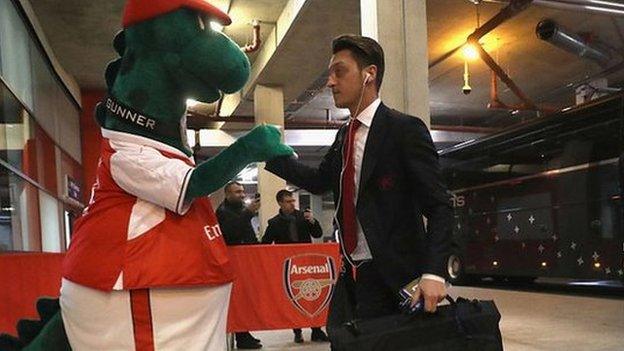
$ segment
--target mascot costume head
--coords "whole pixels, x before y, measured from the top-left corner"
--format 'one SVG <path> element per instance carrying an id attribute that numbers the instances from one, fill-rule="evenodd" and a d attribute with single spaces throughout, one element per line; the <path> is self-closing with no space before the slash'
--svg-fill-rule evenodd
<path id="1" fill-rule="evenodd" d="M 232 93 L 242 88 L 248 79 L 250 68 L 249 61 L 238 45 L 223 34 L 211 29 L 210 22 L 215 21 L 227 26 L 231 21 L 228 16 L 204 0 L 130 0 L 126 7 L 123 20 L 124 30 L 117 35 L 114 41 L 114 48 L 121 57 L 109 65 L 106 71 L 106 80 L 109 91 L 109 98 L 104 105 L 98 108 L 96 116 L 101 125 L 108 129 L 131 133 L 160 141 L 188 153 L 188 147 L 185 142 L 185 119 L 186 98 L 207 102 L 217 101 L 223 93 Z M 133 113 L 140 114 L 146 118 L 139 120 L 131 117 Z"/>
<path id="2" fill-rule="evenodd" d="M 41 299 L 37 305 L 41 321 L 22 320 L 18 324 L 18 339 L 4 335 L 0 340 L 0 350 L 148 350 L 208 350 L 225 349 L 225 328 L 230 289 L 233 277 L 224 241 L 213 210 L 207 196 L 222 187 L 251 162 L 267 161 L 276 157 L 293 155 L 293 149 L 281 143 L 280 130 L 268 125 L 258 126 L 216 156 L 196 165 L 186 141 L 186 99 L 191 98 L 205 102 L 216 102 L 222 95 L 239 91 L 247 81 L 250 70 L 249 61 L 238 45 L 223 34 L 211 29 L 210 20 L 227 26 L 231 21 L 227 15 L 205 0 L 129 0 L 124 11 L 123 30 L 114 39 L 114 47 L 120 58 L 110 63 L 105 72 L 108 95 L 96 108 L 95 116 L 102 129 L 103 139 L 96 183 L 88 206 L 76 223 L 71 245 L 64 261 L 60 301 Z"/>

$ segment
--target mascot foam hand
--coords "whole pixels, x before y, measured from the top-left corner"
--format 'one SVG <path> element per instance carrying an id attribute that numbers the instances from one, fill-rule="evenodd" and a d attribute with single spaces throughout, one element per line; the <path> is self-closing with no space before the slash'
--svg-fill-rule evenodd
<path id="1" fill-rule="evenodd" d="M 245 167 L 250 163 L 257 162 L 267 161 L 280 156 L 291 156 L 294 152 L 292 148 L 280 142 L 281 136 L 279 131 L 276 127 L 269 125 L 262 125 L 255 128 L 250 132 L 236 141 L 236 142 L 213 158 L 200 164 L 192 173 L 187 190 L 186 197 L 187 201 L 196 197 L 208 195 L 220 188 L 233 178 Z"/>
<path id="2" fill-rule="evenodd" d="M 290 156 L 295 152 L 291 147 L 281 143 L 281 134 L 278 128 L 272 125 L 264 124 L 255 128 L 249 133 L 241 138 L 240 141 L 246 149 L 247 152 L 252 162 L 258 162 L 267 161 L 280 156 Z"/>

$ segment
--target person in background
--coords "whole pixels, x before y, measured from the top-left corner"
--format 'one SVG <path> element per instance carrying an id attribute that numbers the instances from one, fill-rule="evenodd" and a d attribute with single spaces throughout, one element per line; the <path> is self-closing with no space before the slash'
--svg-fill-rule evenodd
<path id="1" fill-rule="evenodd" d="M 216 211 L 217 217 L 225 240 L 228 245 L 246 244 L 257 244 L 258 242 L 251 220 L 258 212 L 260 205 L 259 197 L 252 200 L 249 204 L 245 204 L 245 199 L 246 195 L 244 187 L 239 183 L 234 181 L 227 184 L 224 189 L 225 194 L 225 198 Z"/>
<path id="2" fill-rule="evenodd" d="M 239 183 L 234 181 L 227 184 L 224 189 L 225 194 L 225 198 L 216 211 L 217 218 L 223 235 L 227 245 L 254 244 L 258 243 L 256 235 L 251 222 L 252 218 L 257 214 L 260 206 L 259 198 L 256 198 L 246 205 L 245 200 L 246 195 L 244 187 Z M 240 332 L 235 334 L 236 346 L 239 349 L 258 349 L 263 348 L 260 340 L 255 338 L 248 332 Z"/>
<path id="3" fill-rule="evenodd" d="M 292 192 L 284 189 L 279 191 L 276 195 L 276 199 L 280 208 L 279 214 L 269 220 L 267 229 L 262 239 L 262 243 L 268 244 L 273 243 L 312 243 L 312 237 L 318 238 L 322 237 L 322 229 L 319 222 L 314 218 L 311 210 L 300 211 L 295 208 L 295 201 Z M 312 328 L 311 341 L 325 342 L 330 340 L 320 327 Z M 297 343 L 303 343 L 304 341 L 301 329 L 293 329 L 294 335 L 294 341 Z"/>

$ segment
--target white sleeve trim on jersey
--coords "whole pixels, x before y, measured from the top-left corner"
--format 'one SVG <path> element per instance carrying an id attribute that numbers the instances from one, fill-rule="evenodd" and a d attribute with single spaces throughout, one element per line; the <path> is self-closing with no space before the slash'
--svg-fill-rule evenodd
<path id="1" fill-rule="evenodd" d="M 191 177 L 194 168 L 190 168 L 187 172 L 184 178 L 183 184 L 179 196 L 177 203 L 176 210 L 177 214 L 184 215 L 189 210 L 192 203 L 192 199 L 187 201 L 186 194 L 187 190 Z"/>
<path id="2" fill-rule="evenodd" d="M 110 171 L 114 181 L 125 191 L 141 199 L 182 215 L 189 209 L 191 204 L 184 201 L 185 194 L 193 167 L 178 159 L 165 157 L 156 149 L 135 144 L 110 140 L 110 144 L 117 151 L 110 157 Z"/>

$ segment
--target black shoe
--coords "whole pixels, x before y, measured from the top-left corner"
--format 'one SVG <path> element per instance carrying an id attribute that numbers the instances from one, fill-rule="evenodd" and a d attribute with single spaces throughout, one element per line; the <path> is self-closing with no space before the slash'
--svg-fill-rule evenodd
<path id="1" fill-rule="evenodd" d="M 252 342 L 259 343 L 262 341 L 261 340 L 254 337 L 249 333 L 251 332 L 239 332 L 235 334 L 236 339 L 237 343 L 239 341 L 243 343 L 248 342 Z"/>
<path id="2" fill-rule="evenodd" d="M 311 340 L 315 342 L 328 342 L 330 341 L 327 335 L 319 328 L 320 329 L 313 329 L 312 331 Z"/>
<path id="3" fill-rule="evenodd" d="M 259 349 L 263 347 L 259 342 L 255 342 L 252 340 L 250 341 L 236 342 L 236 348 L 239 349 Z"/>
<path id="4" fill-rule="evenodd" d="M 239 332 L 241 333 L 236 333 L 236 345 L 237 349 L 258 349 L 262 348 L 262 343 L 261 345 L 260 340 L 253 338 L 249 332 Z"/>
<path id="5" fill-rule="evenodd" d="M 304 341 L 302 334 L 303 333 L 295 333 L 294 340 L 295 343 L 303 343 Z"/>
<path id="6" fill-rule="evenodd" d="M 250 339 L 258 343 L 261 343 L 261 340 L 254 337 L 249 333 L 248 333 L 250 338 L 252 338 Z"/>

